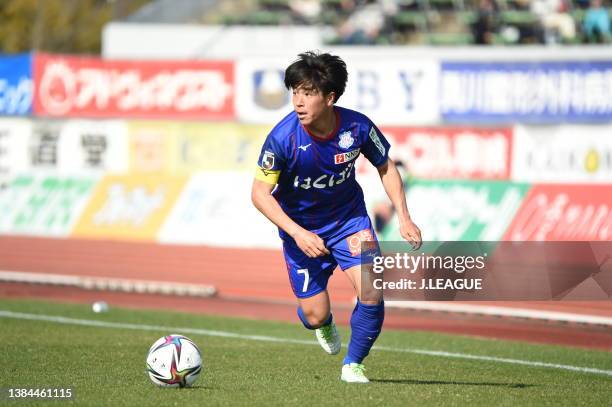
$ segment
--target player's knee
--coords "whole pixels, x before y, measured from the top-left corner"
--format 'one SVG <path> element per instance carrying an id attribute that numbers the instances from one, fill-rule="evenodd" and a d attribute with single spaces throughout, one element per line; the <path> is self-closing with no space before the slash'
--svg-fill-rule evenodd
<path id="1" fill-rule="evenodd" d="M 312 311 L 310 312 L 306 312 L 304 313 L 307 320 L 309 324 L 310 325 L 314 328 L 318 328 L 325 324 L 329 318 L 329 313 L 326 313 L 318 311 Z"/>

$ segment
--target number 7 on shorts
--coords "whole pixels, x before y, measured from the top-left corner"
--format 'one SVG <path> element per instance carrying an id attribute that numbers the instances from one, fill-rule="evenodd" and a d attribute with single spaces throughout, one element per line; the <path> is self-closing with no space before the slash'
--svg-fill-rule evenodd
<path id="1" fill-rule="evenodd" d="M 306 292 L 308 288 L 309 278 L 309 274 L 308 269 L 298 269 L 297 272 L 297 274 L 304 274 L 304 282 L 302 290 L 302 292 Z"/>

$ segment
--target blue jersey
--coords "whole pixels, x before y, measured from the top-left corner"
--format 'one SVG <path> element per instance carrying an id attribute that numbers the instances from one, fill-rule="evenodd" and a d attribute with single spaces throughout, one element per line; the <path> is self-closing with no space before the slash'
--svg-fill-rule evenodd
<path id="1" fill-rule="evenodd" d="M 355 161 L 361 153 L 376 167 L 385 164 L 388 158 L 389 144 L 380 131 L 365 115 L 348 109 L 335 106 L 336 120 L 336 129 L 325 139 L 317 138 L 309 134 L 301 124 L 295 112 L 291 113 L 275 126 L 266 139 L 259 157 L 256 178 L 268 183 L 278 185 L 272 193 L 286 214 L 302 227 L 312 231 L 342 223 L 356 216 L 367 216 L 362 190 L 355 178 Z M 281 231 L 281 238 L 286 239 L 285 233 Z"/>

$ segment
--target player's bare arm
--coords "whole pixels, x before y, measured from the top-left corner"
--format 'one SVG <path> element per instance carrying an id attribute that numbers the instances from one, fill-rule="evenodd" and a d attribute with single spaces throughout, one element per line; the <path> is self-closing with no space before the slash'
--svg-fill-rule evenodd
<path id="1" fill-rule="evenodd" d="M 312 258 L 330 254 L 323 241 L 319 236 L 301 227 L 286 214 L 272 195 L 273 185 L 257 179 L 255 179 L 252 188 L 252 201 L 255 207 L 265 216 L 278 227 L 282 229 L 292 237 L 298 246 L 307 256 Z"/>
<path id="2" fill-rule="evenodd" d="M 408 211 L 402 179 L 393 161 L 389 159 L 386 163 L 377 168 L 383 185 L 386 192 L 394 207 L 398 217 L 400 234 L 404 239 L 410 243 L 415 250 L 420 248 L 422 241 L 421 232 L 417 225 L 413 222 Z"/>

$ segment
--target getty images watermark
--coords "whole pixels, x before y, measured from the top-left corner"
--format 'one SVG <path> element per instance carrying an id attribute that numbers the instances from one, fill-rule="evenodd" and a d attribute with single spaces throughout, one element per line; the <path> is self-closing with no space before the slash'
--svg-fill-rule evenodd
<path id="1" fill-rule="evenodd" d="M 69 401 L 70 400 L 74 400 L 75 392 L 74 388 L 70 387 L 38 387 L 16 386 L 14 387 L 6 387 L 0 388 L 0 401 L 24 401 L 28 400 L 31 401 L 52 400 L 56 401 L 63 400 Z"/>
<path id="2" fill-rule="evenodd" d="M 468 272 L 485 270 L 487 253 L 479 256 L 451 256 L 429 255 L 422 252 L 416 256 L 406 253 L 395 253 L 391 255 L 379 255 L 373 257 L 372 266 L 372 272 L 381 276 L 373 280 L 373 288 L 378 289 L 406 289 L 410 290 L 421 289 L 482 289 L 482 278 L 458 278 L 454 279 L 442 278 L 422 278 L 419 285 L 415 279 L 402 278 L 398 281 L 384 281 L 381 274 L 387 269 L 396 271 L 401 270 L 414 275 L 420 270 L 443 270 L 460 274 Z"/>
<path id="3" fill-rule="evenodd" d="M 486 300 L 612 300 L 612 242 L 481 242 L 426 242 L 415 252 L 407 242 L 365 242 L 362 246 L 362 298 L 371 299 L 384 297 L 386 301 L 427 300 L 463 301 Z"/>

